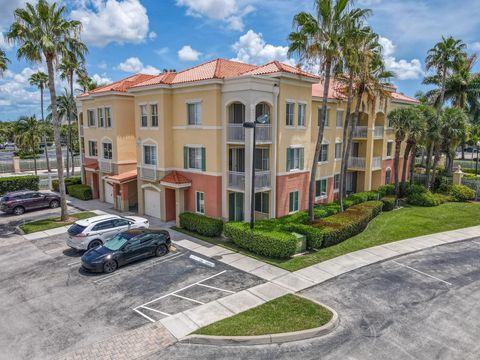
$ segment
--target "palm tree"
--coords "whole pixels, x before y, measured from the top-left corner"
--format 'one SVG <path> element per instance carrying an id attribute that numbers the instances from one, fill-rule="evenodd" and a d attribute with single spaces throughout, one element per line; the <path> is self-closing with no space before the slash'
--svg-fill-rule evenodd
<path id="1" fill-rule="evenodd" d="M 77 80 L 78 85 L 82 88 L 82 92 L 85 93 L 94 89 L 98 87 L 98 85 L 93 79 L 89 77 L 85 69 L 83 67 L 81 70 L 77 72 L 78 79 Z"/>
<path id="2" fill-rule="evenodd" d="M 41 137 L 42 131 L 41 127 L 41 123 L 36 119 L 35 115 L 29 117 L 22 117 L 17 121 L 16 126 L 16 132 L 15 141 L 20 147 L 24 147 L 30 149 L 33 155 L 35 176 L 37 174 L 37 160 L 36 162 L 37 155 L 36 151 L 38 147 Z"/>
<path id="3" fill-rule="evenodd" d="M 411 116 L 408 123 L 408 133 L 406 141 L 406 145 L 404 151 L 404 158 L 402 170 L 402 175 L 400 192 L 400 196 L 404 196 L 406 191 L 406 183 L 407 167 L 409 163 L 409 158 L 410 156 L 410 181 L 412 184 L 413 178 L 413 169 L 415 165 L 415 160 L 417 143 L 423 135 L 425 128 L 425 120 L 423 112 L 421 110 L 420 106 L 412 107 Z"/>
<path id="4" fill-rule="evenodd" d="M 40 91 L 41 107 L 41 118 L 42 122 L 45 120 L 44 115 L 44 95 L 43 97 L 45 87 L 48 81 L 48 75 L 43 72 L 39 71 L 33 74 L 32 74 L 29 80 L 30 85 L 37 86 Z M 45 155 L 47 168 L 48 172 L 51 172 L 48 153 L 48 148 L 46 145 L 46 138 L 45 135 L 42 139 L 45 145 Z"/>
<path id="5" fill-rule="evenodd" d="M 75 100 L 70 94 L 67 89 L 64 89 L 63 94 L 57 97 L 57 113 L 60 121 L 67 119 L 70 117 L 74 120 L 76 120 L 76 110 L 75 112 L 76 107 Z M 51 120 L 53 119 L 53 115 L 52 106 L 50 105 L 46 108 L 49 112 L 46 119 Z M 68 138 L 68 133 L 67 136 Z"/>
<path id="6" fill-rule="evenodd" d="M 447 173 L 451 175 L 453 168 L 453 161 L 455 157 L 455 151 L 459 144 L 466 135 L 468 118 L 466 113 L 462 109 L 456 108 L 446 108 L 442 114 L 442 127 L 441 131 L 442 137 L 442 147 L 447 156 L 447 162 L 445 166 Z"/>
<path id="7" fill-rule="evenodd" d="M 2 75 L 7 69 L 7 63 L 9 63 L 10 62 L 8 58 L 7 58 L 5 53 L 1 48 L 0 51 L 0 75 Z"/>
<path id="8" fill-rule="evenodd" d="M 61 220 L 65 221 L 68 217 L 64 179 L 60 133 L 60 124 L 57 112 L 55 81 L 55 71 L 54 64 L 58 58 L 70 54 L 83 61 L 86 47 L 79 39 L 81 24 L 78 20 L 65 20 L 66 8 L 55 3 L 50 4 L 45 0 L 40 0 L 35 4 L 27 3 L 24 8 L 17 8 L 14 13 L 14 21 L 6 35 L 7 39 L 18 43 L 17 57 L 39 64 L 45 58 L 49 77 L 48 84 L 52 109 L 52 114 L 56 152 L 58 177 L 61 200 Z"/>
<path id="9" fill-rule="evenodd" d="M 422 126 L 421 130 L 418 128 L 418 133 L 413 135 L 412 140 L 416 141 L 412 146 L 412 154 L 410 166 L 410 184 L 413 184 L 415 161 L 415 157 L 419 144 L 422 145 L 422 166 L 424 158 L 425 148 L 428 142 L 431 137 L 429 132 L 431 124 L 435 124 L 436 120 L 436 113 L 434 108 L 424 103 L 417 105 L 418 112 L 419 110 Z M 414 133 L 415 131 L 416 127 L 414 127 Z M 412 129 L 409 130 L 412 131 Z"/>
<path id="10" fill-rule="evenodd" d="M 348 6 L 353 2 L 350 0 L 315 0 L 314 3 L 316 12 L 315 16 L 306 12 L 302 12 L 295 15 L 293 20 L 296 31 L 289 34 L 289 55 L 296 54 L 299 56 L 299 62 L 308 62 L 320 65 L 320 70 L 323 75 L 323 82 L 324 88 L 322 104 L 322 116 L 320 120 L 314 156 L 310 176 L 308 212 L 310 220 L 314 221 L 314 214 L 313 210 L 315 198 L 314 196 L 316 179 L 317 163 L 320 153 L 324 130 L 327 111 L 327 106 L 328 96 L 332 74 L 332 70 L 341 57 L 341 43 L 347 19 L 365 17 L 371 11 L 364 9 L 355 9 L 348 11 Z"/>

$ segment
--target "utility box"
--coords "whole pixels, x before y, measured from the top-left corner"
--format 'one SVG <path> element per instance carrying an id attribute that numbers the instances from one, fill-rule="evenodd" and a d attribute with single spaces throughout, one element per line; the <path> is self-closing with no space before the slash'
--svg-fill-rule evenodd
<path id="1" fill-rule="evenodd" d="M 306 236 L 304 235 L 293 232 L 292 234 L 297 238 L 297 243 L 296 254 L 302 253 L 306 252 L 307 247 L 307 243 Z"/>

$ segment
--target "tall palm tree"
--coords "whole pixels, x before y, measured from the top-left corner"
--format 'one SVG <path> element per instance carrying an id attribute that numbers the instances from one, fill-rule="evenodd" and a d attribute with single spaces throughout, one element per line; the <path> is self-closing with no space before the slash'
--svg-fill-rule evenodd
<path id="1" fill-rule="evenodd" d="M 86 68 L 83 68 L 77 72 L 78 79 L 77 80 L 78 85 L 82 88 L 82 92 L 85 93 L 94 89 L 98 87 L 98 84 L 90 77 L 88 75 L 85 69 Z"/>
<path id="2" fill-rule="evenodd" d="M 64 89 L 63 94 L 57 97 L 57 112 L 60 122 L 65 119 L 68 119 L 69 116 L 72 120 L 76 120 L 76 113 L 75 109 L 76 107 L 75 100 L 70 94 L 67 89 Z M 46 119 L 51 120 L 53 119 L 53 115 L 52 106 L 50 105 L 46 108 L 49 112 Z"/>
<path id="3" fill-rule="evenodd" d="M 60 134 L 60 123 L 57 111 L 55 83 L 55 70 L 54 65 L 58 58 L 70 54 L 83 61 L 86 47 L 79 39 L 81 24 L 78 20 L 65 20 L 66 8 L 55 3 L 50 4 L 45 0 L 40 0 L 35 4 L 27 3 L 24 8 L 17 8 L 14 13 L 14 21 L 6 35 L 8 41 L 14 41 L 18 44 L 17 57 L 25 59 L 32 62 L 39 63 L 45 58 L 49 77 L 48 84 L 52 109 L 52 122 L 54 130 L 59 188 L 61 199 L 61 220 L 66 220 L 68 217 L 62 158 L 62 152 Z"/>
<path id="4" fill-rule="evenodd" d="M 315 198 L 314 194 L 315 188 L 317 167 L 322 143 L 327 112 L 327 106 L 328 96 L 332 74 L 332 70 L 341 57 L 341 43 L 347 18 L 362 18 L 369 14 L 370 11 L 366 9 L 357 9 L 349 10 L 348 8 L 353 0 L 315 0 L 314 4 L 316 12 L 315 15 L 306 12 L 302 12 L 295 15 L 293 21 L 295 27 L 295 31 L 289 34 L 289 55 L 296 54 L 299 56 L 300 63 L 304 61 L 320 65 L 320 70 L 323 75 L 323 83 L 324 87 L 322 105 L 322 116 L 320 120 L 314 156 L 310 173 L 309 196 L 308 211 L 310 220 L 314 221 L 314 214 L 313 210 Z"/>
<path id="5" fill-rule="evenodd" d="M 5 53 L 1 48 L 0 50 L 0 75 L 2 75 L 7 69 L 7 64 L 10 62 Z"/>
<path id="6" fill-rule="evenodd" d="M 41 118 L 42 122 L 45 120 L 44 115 L 44 90 L 46 85 L 48 81 L 48 75 L 41 71 L 38 71 L 30 76 L 29 81 L 30 85 L 36 86 L 40 90 L 41 110 Z M 47 168 L 48 172 L 51 172 L 49 158 L 48 153 L 48 149 L 45 135 L 42 139 L 45 145 L 45 155 Z"/>
<path id="7" fill-rule="evenodd" d="M 455 157 L 455 153 L 456 149 L 466 134 L 468 118 L 464 110 L 457 108 L 446 108 L 442 114 L 442 127 L 441 131 L 442 137 L 442 148 L 447 156 L 447 160 L 445 168 L 450 176 L 453 169 L 453 161 Z"/>
<path id="8" fill-rule="evenodd" d="M 410 165 L 410 184 L 413 184 L 415 161 L 415 157 L 419 144 L 422 145 L 422 164 L 423 164 L 425 148 L 428 142 L 431 138 L 429 132 L 431 124 L 435 124 L 436 120 L 436 113 L 434 108 L 424 103 L 416 106 L 420 114 L 422 126 L 423 127 L 418 129 L 418 133 L 413 135 L 412 140 L 415 141 L 412 147 L 412 155 Z"/>
<path id="9" fill-rule="evenodd" d="M 31 151 L 33 155 L 34 167 L 35 175 L 37 175 L 37 148 L 38 148 L 42 133 L 41 124 L 36 118 L 35 115 L 28 117 L 22 117 L 17 121 L 16 126 L 16 131 L 15 142 L 21 147 L 27 148 Z"/>

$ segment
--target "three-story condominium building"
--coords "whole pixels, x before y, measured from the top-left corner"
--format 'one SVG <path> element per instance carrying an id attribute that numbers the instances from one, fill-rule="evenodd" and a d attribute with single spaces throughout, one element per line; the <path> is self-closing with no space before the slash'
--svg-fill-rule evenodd
<path id="1" fill-rule="evenodd" d="M 238 221 L 249 219 L 252 188 L 252 169 L 255 168 L 255 216 L 259 218 L 278 217 L 307 208 L 309 179 L 318 131 L 323 89 L 318 76 L 276 61 L 260 66 L 250 65 L 222 59 L 217 59 L 183 71 L 162 73 L 157 76 L 139 74 L 78 96 L 80 139 L 85 182 L 91 186 L 95 196 L 121 210 L 137 207 L 139 212 L 168 221 L 177 219 L 180 212 L 187 211 Z M 355 131 L 348 168 L 347 191 L 352 192 L 374 189 L 393 180 L 394 131 L 388 125 L 386 114 L 394 107 L 415 104 L 416 100 L 395 92 L 395 87 L 385 87 L 380 93 L 362 101 L 360 119 Z M 332 82 L 328 100 L 327 122 L 320 156 L 317 162 L 316 202 L 331 202 L 338 193 L 344 118 L 346 102 L 337 83 Z M 243 124 L 254 121 L 261 116 L 265 122 L 256 125 L 254 154 L 254 131 Z"/>

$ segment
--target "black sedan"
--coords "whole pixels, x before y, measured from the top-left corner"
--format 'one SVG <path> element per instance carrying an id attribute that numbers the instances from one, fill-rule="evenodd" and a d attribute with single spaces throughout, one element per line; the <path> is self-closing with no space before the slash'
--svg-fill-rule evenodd
<path id="1" fill-rule="evenodd" d="M 81 260 L 83 268 L 89 271 L 111 273 L 121 266 L 151 256 L 164 256 L 169 252 L 169 248 L 171 244 L 170 234 L 166 230 L 144 229 L 133 229 L 118 234 L 101 246 L 89 250 L 82 256 Z"/>

